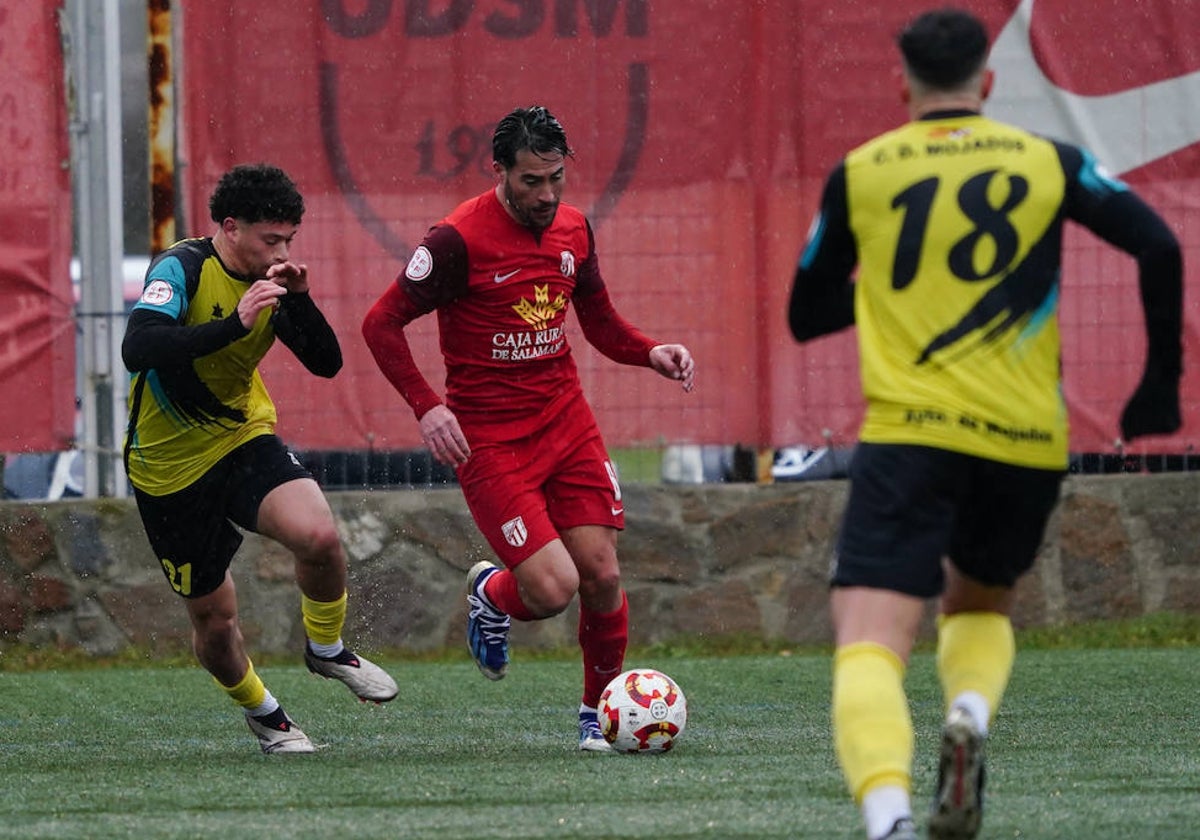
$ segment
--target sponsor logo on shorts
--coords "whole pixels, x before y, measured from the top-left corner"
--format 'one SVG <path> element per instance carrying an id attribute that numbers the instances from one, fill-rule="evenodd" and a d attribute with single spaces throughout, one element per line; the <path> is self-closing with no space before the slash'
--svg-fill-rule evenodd
<path id="1" fill-rule="evenodd" d="M 504 538 L 507 543 L 515 547 L 520 547 L 524 545 L 528 537 L 528 532 L 522 517 L 518 516 L 504 523 L 501 527 Z"/>

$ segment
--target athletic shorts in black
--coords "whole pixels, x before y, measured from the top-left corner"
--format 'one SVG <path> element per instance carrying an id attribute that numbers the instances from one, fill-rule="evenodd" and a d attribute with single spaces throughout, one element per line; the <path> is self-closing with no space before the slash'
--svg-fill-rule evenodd
<path id="1" fill-rule="evenodd" d="M 946 556 L 962 573 L 986 585 L 1011 586 L 1033 565 L 1049 519 L 1057 503 L 1064 472 L 1015 466 L 936 448 L 908 445 L 859 443 L 850 466 L 850 490 L 832 575 L 833 586 L 862 586 L 886 589 L 924 598 L 940 595 L 944 584 L 941 560 Z"/>
<path id="2" fill-rule="evenodd" d="M 264 435 L 251 440 L 229 453 L 200 478 L 182 490 L 162 496 L 155 496 L 133 489 L 147 536 L 169 582 L 180 596 L 193 598 L 208 595 L 220 586 L 243 537 L 234 525 L 255 532 L 259 506 L 267 494 L 276 487 L 289 481 L 313 477 L 275 435 Z"/>

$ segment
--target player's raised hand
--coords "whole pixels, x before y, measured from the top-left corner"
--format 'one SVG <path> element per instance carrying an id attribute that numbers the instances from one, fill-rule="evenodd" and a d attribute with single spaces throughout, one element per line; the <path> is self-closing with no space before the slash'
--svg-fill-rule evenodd
<path id="1" fill-rule="evenodd" d="M 663 344 L 652 347 L 649 357 L 651 367 L 663 376 L 681 381 L 684 392 L 691 392 L 694 387 L 695 366 L 693 358 L 685 346 L 680 344 Z"/>
<path id="2" fill-rule="evenodd" d="M 304 293 L 308 291 L 307 264 L 297 264 L 286 260 L 286 262 L 272 264 L 266 273 L 265 277 L 289 291 L 295 293 Z"/>
<path id="3" fill-rule="evenodd" d="M 272 279 L 256 280 L 241 298 L 237 307 L 237 313 L 244 327 L 248 330 L 252 329 L 261 311 L 276 304 L 278 299 L 287 293 L 289 289 Z"/>

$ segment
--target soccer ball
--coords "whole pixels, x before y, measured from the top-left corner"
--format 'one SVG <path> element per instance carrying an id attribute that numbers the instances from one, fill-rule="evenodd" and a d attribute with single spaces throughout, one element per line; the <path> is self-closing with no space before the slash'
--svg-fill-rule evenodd
<path id="1" fill-rule="evenodd" d="M 616 751 L 628 753 L 656 753 L 668 751 L 684 731 L 687 717 L 686 699 L 678 685 L 667 674 L 651 669 L 634 669 L 623 672 L 611 681 L 601 695 L 598 710 L 599 725 L 605 738 Z"/>

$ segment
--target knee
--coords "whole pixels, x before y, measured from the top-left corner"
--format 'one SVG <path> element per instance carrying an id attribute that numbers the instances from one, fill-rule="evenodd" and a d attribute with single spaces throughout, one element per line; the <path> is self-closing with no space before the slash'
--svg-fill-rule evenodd
<path id="1" fill-rule="evenodd" d="M 586 604 L 606 603 L 618 598 L 621 590 L 621 578 L 618 566 L 614 563 L 591 567 L 594 573 L 587 575 L 581 575 L 579 586 L 580 597 Z"/>
<path id="2" fill-rule="evenodd" d="M 528 588 L 522 595 L 527 607 L 541 618 L 548 618 L 562 613 L 570 603 L 575 594 L 575 588 L 563 586 L 558 581 L 540 581 L 533 586 Z"/>
<path id="3" fill-rule="evenodd" d="M 610 603 L 619 598 L 621 587 L 620 569 L 617 556 L 615 540 L 601 540 L 578 546 L 572 557 L 579 574 L 579 594 L 584 603 L 588 605 Z"/>
<path id="4" fill-rule="evenodd" d="M 335 525 L 331 522 L 314 524 L 305 531 L 297 535 L 292 547 L 299 562 L 321 565 L 339 562 L 342 558 L 342 547 L 340 537 Z"/>

